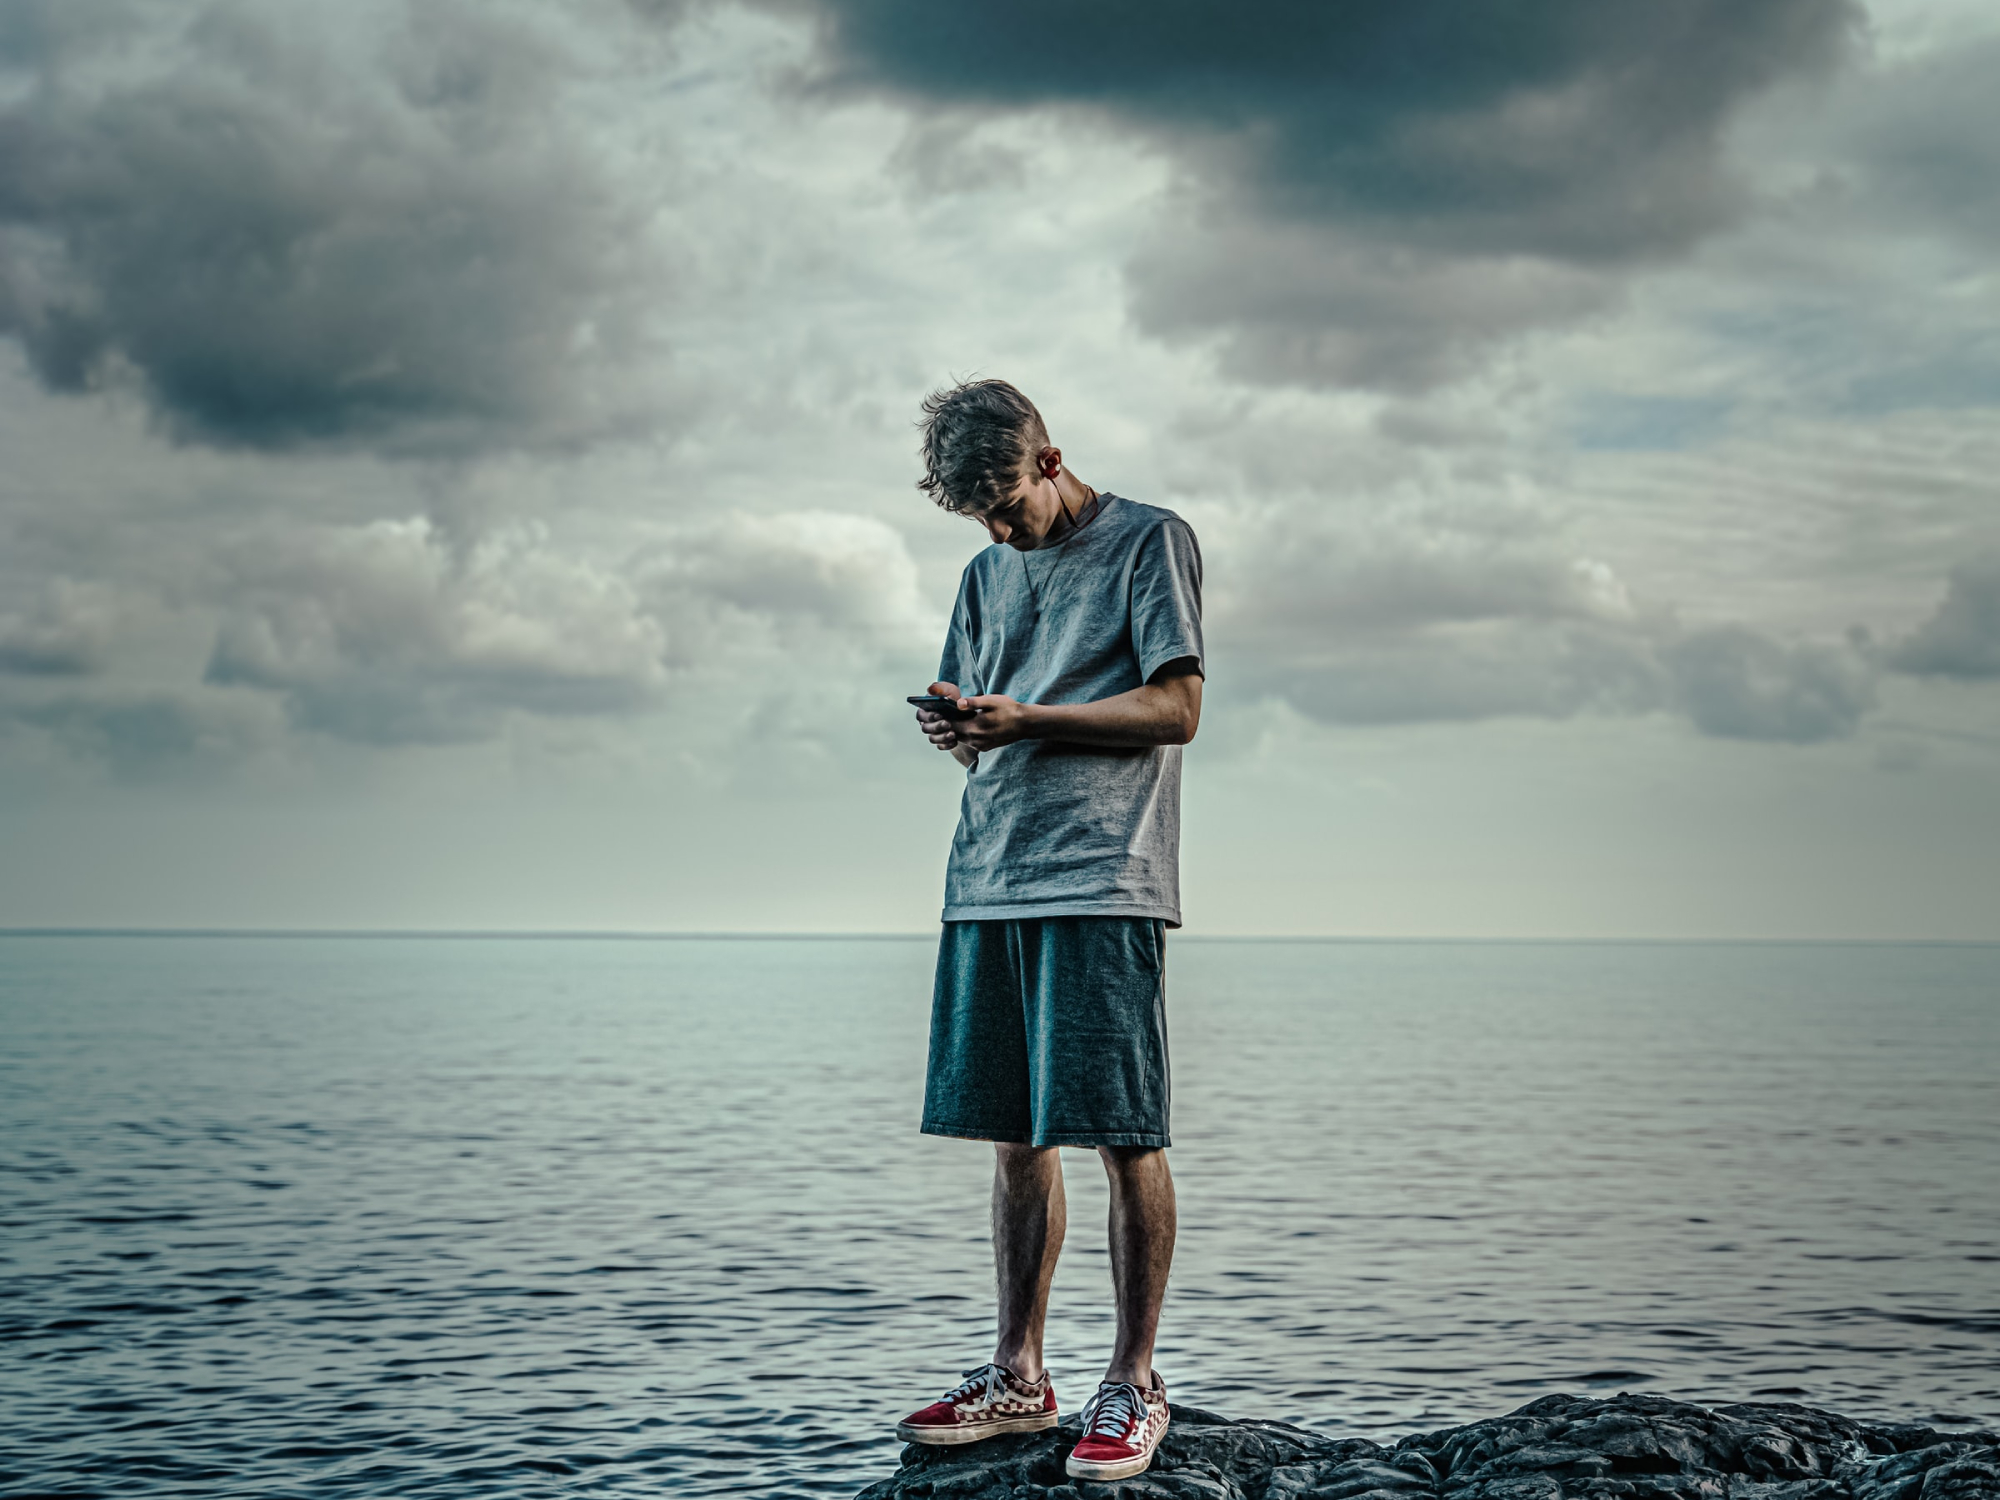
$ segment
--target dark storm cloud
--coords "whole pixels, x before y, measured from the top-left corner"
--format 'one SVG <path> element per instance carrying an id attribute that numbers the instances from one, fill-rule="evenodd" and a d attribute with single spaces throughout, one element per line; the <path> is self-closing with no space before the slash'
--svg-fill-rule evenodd
<path id="1" fill-rule="evenodd" d="M 1950 576 L 1945 596 L 1934 613 L 1910 635 L 1895 644 L 1887 655 L 1890 667 L 1911 674 L 1975 680 L 2000 678 L 2000 554 L 1958 567 Z"/>
<path id="2" fill-rule="evenodd" d="M 1674 702 L 1703 733 L 1720 738 L 1805 743 L 1843 738 L 1853 733 L 1876 700 L 1870 666 L 1858 651 L 1816 643 L 1783 643 L 1740 625 L 1698 630 L 1665 646 L 1661 654 L 1669 670 Z"/>
<path id="3" fill-rule="evenodd" d="M 1200 207 L 1133 265 L 1134 310 L 1148 329 L 1170 336 L 1220 332 L 1237 373 L 1279 380 L 1419 386 L 1458 373 L 1472 350 L 1530 327 L 1575 316 L 1614 295 L 1623 268 L 1676 253 L 1731 219 L 1741 194 L 1721 161 L 1721 135 L 1735 108 L 1773 80 L 1826 67 L 1839 55 L 1859 12 L 1835 0 L 1668 0 L 1636 7 L 1567 0 L 1474 8 L 1438 0 L 1365 0 L 1344 4 L 1115 3 L 945 7 L 914 0 L 792 0 L 820 21 L 825 88 L 877 91 L 946 113 L 1056 107 L 1121 123 L 1168 148 L 1197 185 Z"/>
<path id="4" fill-rule="evenodd" d="M 235 765 L 269 739 L 256 715 L 199 694 L 159 691 L 97 695 L 66 694 L 30 704 L 0 705 L 0 734 L 24 726 L 43 734 L 68 757 L 101 764 L 120 777 L 145 780 L 164 773 Z"/>
<path id="5" fill-rule="evenodd" d="M 170 432 L 185 439 L 254 447 L 367 441 L 442 449 L 555 441 L 604 421 L 593 382 L 632 334 L 652 274 L 634 262 L 634 227 L 566 119 L 566 87 L 580 69 L 561 41 L 504 7 L 366 5 L 340 12 L 246 3 L 135 8 L 115 27 L 84 27 L 68 4 L 9 5 L 0 45 L 0 328 L 19 340 L 42 381 L 60 391 L 136 383 Z"/>
<path id="6" fill-rule="evenodd" d="M 1645 6 L 1605 6 L 1597 0 L 1547 0 L 1503 7 L 1468 7 L 1445 0 L 1358 0 L 1334 6 L 1303 0 L 1246 7 L 1195 0 L 1080 4 L 1038 0 L 1007 6 L 937 6 L 918 0 L 822 0 L 830 83 L 878 88 L 936 104 L 1011 107 L 1079 105 L 1140 125 L 1209 162 L 1241 172 L 1253 199 L 1274 215 L 1393 225 L 1399 238 L 1584 260 L 1621 259 L 1677 245 L 1719 221 L 1732 196 L 1713 158 L 1718 130 L 1743 96 L 1784 73 L 1830 60 L 1856 14 L 1828 0 L 1664 0 Z"/>

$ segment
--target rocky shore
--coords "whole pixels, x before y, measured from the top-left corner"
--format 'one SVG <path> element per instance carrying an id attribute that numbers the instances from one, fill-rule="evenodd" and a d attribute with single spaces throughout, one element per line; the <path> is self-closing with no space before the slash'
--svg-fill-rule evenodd
<path id="1" fill-rule="evenodd" d="M 2000 1500 L 2000 1438 L 1992 1433 L 1942 1433 L 1919 1425 L 1869 1424 L 1791 1403 L 1703 1406 L 1623 1393 L 1607 1400 L 1552 1394 L 1501 1417 L 1407 1437 L 1389 1446 L 1358 1438 L 1338 1439 L 1277 1422 L 1233 1420 L 1179 1405 L 1150 1472 L 1115 1485 L 1068 1481 L 1062 1465 L 1077 1436 L 1074 1416 L 1064 1427 L 1031 1436 L 999 1438 L 965 1448 L 907 1447 L 899 1473 L 864 1490 L 858 1500 L 1081 1500 L 1091 1497 L 1172 1500 L 1582 1500 Z"/>

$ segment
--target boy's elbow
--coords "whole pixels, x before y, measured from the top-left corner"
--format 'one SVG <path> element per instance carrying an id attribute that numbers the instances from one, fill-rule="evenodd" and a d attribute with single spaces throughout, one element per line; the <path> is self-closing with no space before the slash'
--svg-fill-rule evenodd
<path id="1" fill-rule="evenodd" d="M 1193 673 L 1183 680 L 1183 691 L 1180 696 L 1179 713 L 1181 736 L 1179 743 L 1185 745 L 1194 739 L 1198 729 L 1203 705 L 1203 679 L 1199 673 Z"/>
<path id="2" fill-rule="evenodd" d="M 1193 657 L 1161 666 L 1149 682 L 1147 691 L 1152 692 L 1159 744 L 1184 745 L 1193 741 L 1198 728 L 1201 712 L 1203 679 Z"/>

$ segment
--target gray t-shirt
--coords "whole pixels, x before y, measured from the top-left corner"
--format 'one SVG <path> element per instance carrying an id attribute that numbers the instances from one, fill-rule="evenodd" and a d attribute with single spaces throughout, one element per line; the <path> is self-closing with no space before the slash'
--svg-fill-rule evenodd
<path id="1" fill-rule="evenodd" d="M 997 543 L 977 554 L 963 574 L 938 676 L 968 695 L 995 692 L 1032 704 L 1086 704 L 1138 688 L 1166 662 L 1204 656 L 1200 618 L 1201 559 L 1193 531 L 1173 512 L 1103 493 L 1094 515 L 1058 545 L 1025 553 Z M 947 873 L 943 921 L 982 920 L 1080 914 L 1155 917 L 1179 927 L 1178 847 L 1181 747 L 1113 748 L 1030 739 L 982 753 L 969 771 Z"/>

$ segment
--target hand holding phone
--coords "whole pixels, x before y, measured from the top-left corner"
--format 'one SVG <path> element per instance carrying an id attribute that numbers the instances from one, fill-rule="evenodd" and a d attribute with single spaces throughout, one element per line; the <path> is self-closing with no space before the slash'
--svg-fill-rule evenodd
<path id="1" fill-rule="evenodd" d="M 976 710 L 958 708 L 956 699 L 939 695 L 909 695 L 906 701 L 922 710 L 937 714 L 952 721 L 962 721 L 973 716 Z"/>

